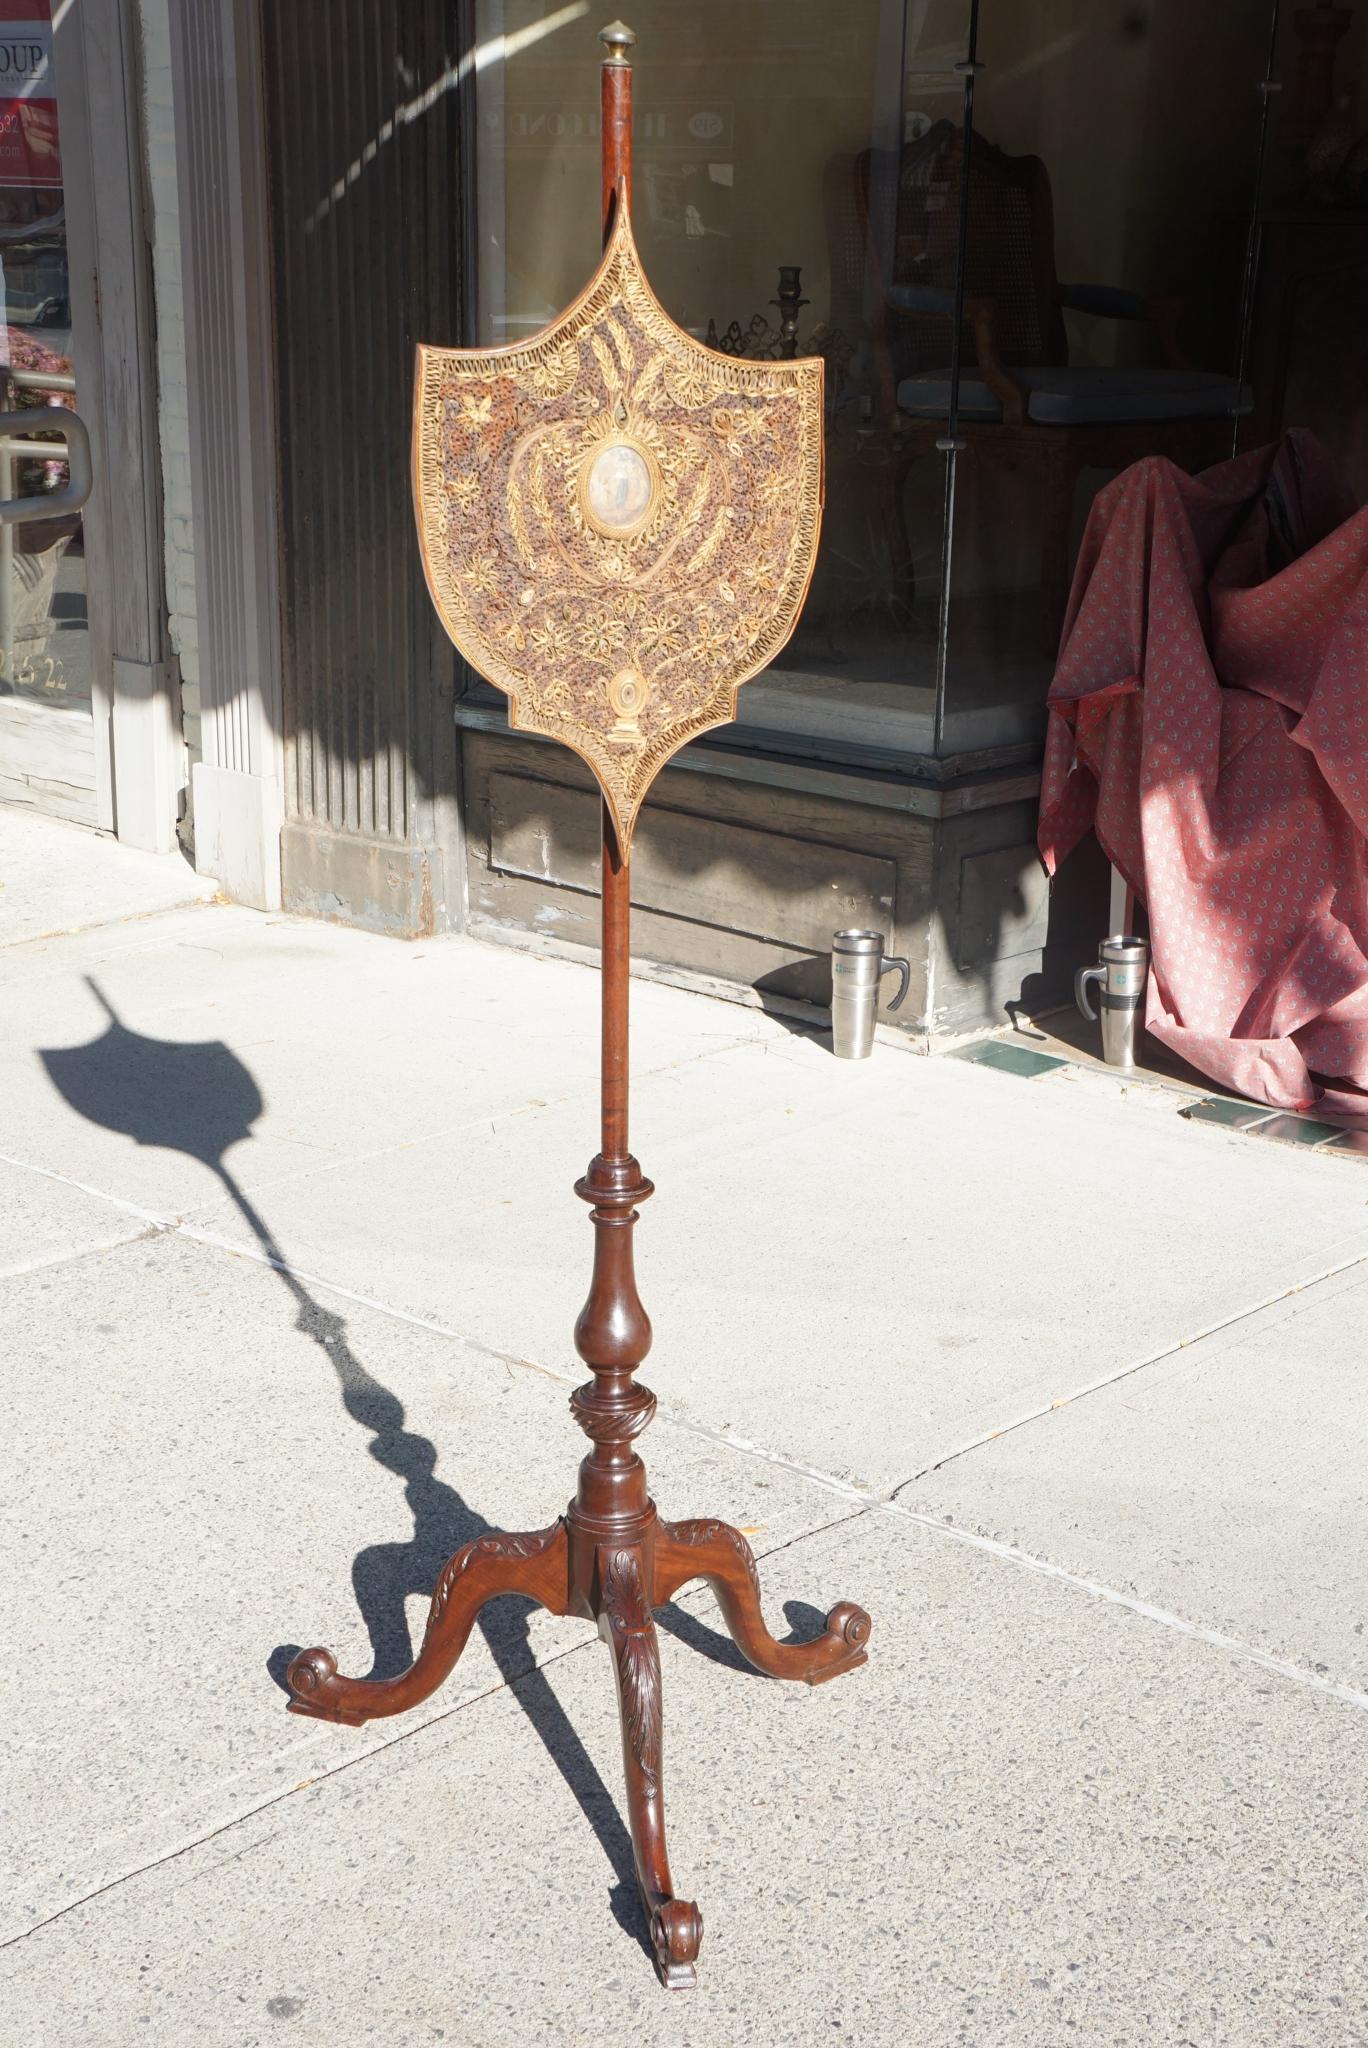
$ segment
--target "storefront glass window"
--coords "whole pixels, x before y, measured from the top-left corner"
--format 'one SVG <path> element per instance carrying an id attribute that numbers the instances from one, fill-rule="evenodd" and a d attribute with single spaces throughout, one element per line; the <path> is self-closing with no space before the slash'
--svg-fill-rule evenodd
<path id="1" fill-rule="evenodd" d="M 822 551 L 804 619 L 778 665 L 740 692 L 741 737 L 771 734 L 812 750 L 929 751 L 933 738 L 943 544 L 944 456 L 934 447 L 940 432 L 903 434 L 888 402 L 898 366 L 870 318 L 876 244 L 888 282 L 896 277 L 890 192 L 903 120 L 903 77 L 910 47 L 945 108 L 957 107 L 967 0 L 853 0 L 840 8 L 818 0 L 640 0 L 630 20 L 638 35 L 635 225 L 647 270 L 669 313 L 694 335 L 731 350 L 778 348 L 781 289 L 797 288 L 799 349 L 822 351 L 828 362 L 828 499 Z M 477 18 L 477 342 L 513 341 L 545 324 L 579 288 L 595 258 L 598 148 L 596 67 L 586 61 L 587 8 L 529 0 L 480 0 Z"/>
<path id="2" fill-rule="evenodd" d="M 44 517 L 43 499 L 69 480 L 62 441 L 40 427 L 0 445 L 0 499 L 33 496 L 33 517 L 0 527 L 0 797 L 29 802 L 89 824 L 96 821 L 96 780 L 82 516 Z M 78 404 L 73 366 L 65 203 L 49 0 L 0 0 L 0 385 L 4 411 L 29 413 Z"/>
<path id="3" fill-rule="evenodd" d="M 732 350 L 777 348 L 783 294 L 798 299 L 798 346 L 828 360 L 828 505 L 819 567 L 800 627 L 778 663 L 744 689 L 732 742 L 867 761 L 1007 761 L 1036 747 L 1078 537 L 1095 491 L 1124 465 L 1156 451 L 1196 468 L 1231 454 L 1250 405 L 1250 272 L 1274 0 L 846 0 L 638 0 L 636 225 L 645 263 L 669 312 L 699 338 Z M 540 0 L 477 0 L 475 343 L 515 340 L 545 324 L 583 284 L 597 245 L 597 72 L 585 58 L 588 7 Z"/>
<path id="4" fill-rule="evenodd" d="M 1095 492 L 1126 465 L 1155 453 L 1195 470 L 1230 457 L 1251 396 L 1241 374 L 1245 267 L 1257 186 L 1270 0 L 1148 0 L 1148 4 L 1099 8 L 1082 0 L 979 0 L 964 252 L 964 325 L 942 746 L 950 754 L 1038 739 L 1079 539 Z M 958 200 L 964 157 L 962 117 L 940 137 L 940 178 Z"/>

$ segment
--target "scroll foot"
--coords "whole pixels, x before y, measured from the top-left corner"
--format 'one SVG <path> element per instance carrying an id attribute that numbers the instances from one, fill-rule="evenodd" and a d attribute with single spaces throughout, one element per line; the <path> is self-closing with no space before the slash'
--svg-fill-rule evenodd
<path id="1" fill-rule="evenodd" d="M 292 1695 L 288 1711 L 302 1715 L 357 1726 L 364 1725 L 367 1714 L 341 1702 L 338 1689 L 357 1682 L 344 1679 L 338 1681 L 336 1662 L 331 1652 L 322 1647 L 300 1652 L 287 1667 L 287 1681 Z"/>
<path id="2" fill-rule="evenodd" d="M 303 1651 L 291 1661 L 286 1676 L 291 1693 L 290 1712 L 352 1726 L 405 1711 L 430 1696 L 447 1677 L 463 1649 L 480 1608 L 492 1597 L 507 1593 L 525 1594 L 559 1615 L 568 1612 L 568 1539 L 563 1522 L 544 1531 L 525 1535 L 492 1533 L 475 1538 L 451 1558 L 437 1580 L 420 1654 L 406 1671 L 387 1681 L 339 1677 L 334 1656 L 322 1647 Z"/>
<path id="3" fill-rule="evenodd" d="M 658 1974 L 666 1989 L 687 1989 L 696 1982 L 695 1964 L 702 1935 L 702 1917 L 696 1904 L 674 1897 L 666 1849 L 662 1777 L 663 1727 L 660 1655 L 640 1550 L 627 1548 L 601 1553 L 601 1630 L 612 1651 L 618 1690 L 629 1819 L 637 1876 Z"/>
<path id="4" fill-rule="evenodd" d="M 768 1676 L 796 1679 L 814 1686 L 865 1663 L 872 1624 L 868 1613 L 851 1603 L 841 1602 L 828 1613 L 823 1634 L 804 1644 L 781 1644 L 768 1631 L 762 1613 L 758 1572 L 751 1548 L 738 1530 L 717 1520 L 696 1520 L 660 1525 L 656 1539 L 653 1602 L 659 1606 L 690 1579 L 704 1578 L 716 1594 L 730 1633 L 746 1658 Z"/>
<path id="5" fill-rule="evenodd" d="M 657 1972 L 663 1987 L 673 1990 L 693 1988 L 697 1981 L 696 1960 L 702 1937 L 702 1916 L 697 1904 L 671 1897 L 660 1900 L 650 1917 L 650 1936 L 655 1955 Z"/>

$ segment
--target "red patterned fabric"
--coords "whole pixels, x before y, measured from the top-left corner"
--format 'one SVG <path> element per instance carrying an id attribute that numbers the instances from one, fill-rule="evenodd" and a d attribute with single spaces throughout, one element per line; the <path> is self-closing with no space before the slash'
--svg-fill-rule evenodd
<path id="1" fill-rule="evenodd" d="M 1082 543 L 1050 704 L 1038 845 L 1050 873 L 1089 829 L 1148 909 L 1153 963 L 1145 1022 L 1158 1039 L 1227 1088 L 1276 1107 L 1368 1115 L 1368 965 L 1368 514 L 1357 511 L 1320 444 L 1301 432 L 1192 478 L 1160 457 L 1139 462 L 1097 496 Z"/>

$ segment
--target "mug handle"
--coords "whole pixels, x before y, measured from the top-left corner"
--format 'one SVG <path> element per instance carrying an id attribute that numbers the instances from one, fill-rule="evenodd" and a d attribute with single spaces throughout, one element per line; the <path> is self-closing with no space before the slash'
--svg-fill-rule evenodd
<path id="1" fill-rule="evenodd" d="M 1086 991 L 1090 981 L 1102 982 L 1105 978 L 1106 969 L 1098 964 L 1078 970 L 1075 977 L 1074 990 L 1077 1007 L 1089 1021 L 1098 1021 L 1098 1014 L 1091 1006 L 1088 1000 Z"/>
<path id="2" fill-rule="evenodd" d="M 898 1009 L 908 994 L 910 983 L 910 964 L 908 960 L 899 956 L 885 956 L 881 959 L 880 976 L 896 969 L 900 976 L 900 986 L 897 995 L 887 1006 L 890 1013 Z"/>

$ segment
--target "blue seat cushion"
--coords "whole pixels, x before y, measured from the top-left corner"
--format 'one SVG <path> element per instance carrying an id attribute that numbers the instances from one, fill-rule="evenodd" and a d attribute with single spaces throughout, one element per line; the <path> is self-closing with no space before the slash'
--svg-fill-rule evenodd
<path id="1" fill-rule="evenodd" d="M 1249 387 L 1218 373 L 1162 368 L 1129 369 L 1061 366 L 1013 369 L 1011 375 L 1027 392 L 1027 416 L 1036 423 L 1061 426 L 1226 417 L 1247 413 L 1253 404 Z M 949 412 L 950 380 L 946 371 L 905 378 L 896 388 L 900 410 L 916 416 L 942 418 Z M 1003 411 L 997 395 L 973 372 L 960 376 L 959 415 L 966 420 L 1000 421 Z"/>

